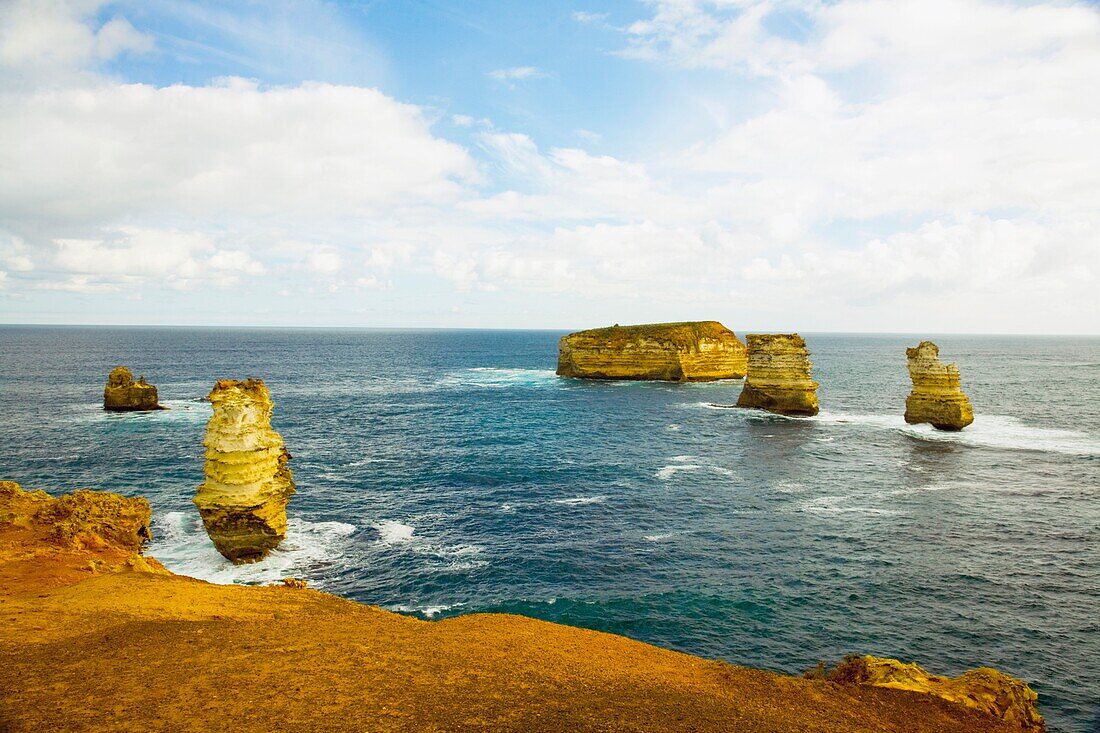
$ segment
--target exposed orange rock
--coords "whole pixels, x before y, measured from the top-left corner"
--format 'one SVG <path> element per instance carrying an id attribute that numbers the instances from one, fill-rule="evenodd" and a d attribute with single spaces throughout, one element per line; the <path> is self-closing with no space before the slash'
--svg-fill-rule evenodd
<path id="1" fill-rule="evenodd" d="M 83 490 L 55 498 L 42 491 L 25 491 L 15 482 L 0 481 L 0 535 L 10 543 L 3 555 L 6 561 L 0 574 L 0 584 L 5 584 L 25 575 L 30 575 L 46 586 L 86 577 L 88 573 L 125 570 L 167 573 L 157 561 L 140 555 L 144 543 L 151 538 L 149 503 L 143 498 L 127 498 L 113 493 Z"/>
<path id="2" fill-rule="evenodd" d="M 717 321 L 689 322 L 616 326 L 579 331 L 560 338 L 557 375 L 591 379 L 682 381 L 707 381 L 743 377 L 746 372 L 746 348 L 733 332 Z"/>
<path id="3" fill-rule="evenodd" d="M 825 677 L 830 680 L 912 691 L 933 695 L 982 712 L 1031 733 L 1045 732 L 1045 723 L 1037 708 L 1037 694 L 1023 681 L 986 667 L 969 670 L 954 678 L 931 674 L 915 663 L 904 663 L 894 659 L 865 656 L 847 658 Z"/>
<path id="4" fill-rule="evenodd" d="M 127 367 L 119 366 L 112 370 L 104 390 L 104 409 L 110 411 L 145 411 L 166 409 L 159 405 L 156 387 L 147 383 L 144 376 L 135 381 L 131 372 Z"/>
<path id="5" fill-rule="evenodd" d="M 764 731 L 778 733 L 1019 733 L 1020 727 L 970 707 L 909 690 L 790 677 L 697 658 L 617 636 L 509 615 L 476 614 L 429 623 L 287 583 L 264 587 L 218 586 L 161 571 L 152 559 L 143 567 L 108 562 L 132 551 L 148 524 L 148 510 L 141 501 L 83 491 L 59 501 L 3 483 L 0 503 L 0 607 L 0 730 L 10 733 L 85 731 L 104 733 L 139 730 L 268 732 L 273 731 Z M 103 549 L 92 551 L 71 540 L 85 534 L 103 537 Z M 88 571 L 89 556 L 103 558 L 103 572 Z M 64 511 L 40 513 L 47 505 L 70 507 Z M 51 553 L 26 560 L 45 544 Z"/>

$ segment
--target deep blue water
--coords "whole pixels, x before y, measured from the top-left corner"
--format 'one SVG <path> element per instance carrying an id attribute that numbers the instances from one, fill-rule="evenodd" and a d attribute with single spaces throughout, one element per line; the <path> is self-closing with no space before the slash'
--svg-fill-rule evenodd
<path id="1" fill-rule="evenodd" d="M 942 356 L 959 364 L 978 419 L 959 435 L 906 426 L 900 417 L 909 387 L 903 350 L 915 337 L 809 335 L 823 413 L 804 421 L 709 405 L 736 402 L 740 381 L 694 385 L 583 382 L 554 376 L 557 332 L 247 330 L 0 327 L 0 477 L 56 492 L 88 487 L 148 496 L 154 506 L 156 538 L 150 552 L 175 570 L 221 582 L 267 582 L 290 574 L 354 599 L 429 617 L 480 611 L 513 612 L 617 633 L 696 654 L 793 673 L 852 652 L 912 659 L 941 674 L 987 664 L 1031 681 L 1053 731 L 1095 731 L 1100 724 L 1100 338 L 937 337 Z M 199 401 L 218 377 L 264 377 L 277 403 L 273 422 L 291 450 L 298 493 L 290 504 L 291 530 L 282 549 L 257 566 L 232 567 L 210 547 L 189 499 L 202 478 L 202 436 L 210 405 Z M 170 412 L 110 416 L 99 408 L 106 374 L 124 363 L 156 384 Z"/>

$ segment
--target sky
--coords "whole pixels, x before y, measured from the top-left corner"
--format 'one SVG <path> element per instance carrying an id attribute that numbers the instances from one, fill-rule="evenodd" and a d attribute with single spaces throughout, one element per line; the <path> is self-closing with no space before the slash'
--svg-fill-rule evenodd
<path id="1" fill-rule="evenodd" d="M 736 331 L 1100 334 L 1100 3 L 974 0 L 578 0 L 574 2 L 235 0 L 0 0 L 0 323 L 579 329 L 619 323 L 717 319 Z"/>

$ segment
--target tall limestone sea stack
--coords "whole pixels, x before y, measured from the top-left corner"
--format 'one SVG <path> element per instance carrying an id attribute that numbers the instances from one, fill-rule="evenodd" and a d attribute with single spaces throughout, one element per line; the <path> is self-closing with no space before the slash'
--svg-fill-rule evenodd
<path id="1" fill-rule="evenodd" d="M 972 407 L 967 397 L 961 390 L 959 368 L 954 364 L 942 364 L 938 359 L 939 349 L 935 343 L 923 340 L 917 347 L 907 349 L 908 367 L 914 389 L 907 398 L 904 419 L 908 424 L 929 423 L 939 430 L 957 431 L 971 424 L 974 419 Z"/>
<path id="2" fill-rule="evenodd" d="M 746 349 L 735 333 L 716 321 L 700 321 L 608 327 L 575 332 L 562 337 L 559 343 L 558 375 L 579 378 L 621 380 L 704 381 L 744 377 L 747 367 Z"/>
<path id="3" fill-rule="evenodd" d="M 126 366 L 119 366 L 111 371 L 104 389 L 104 409 L 110 411 L 147 411 L 165 409 L 159 405 L 157 390 L 155 386 L 148 384 L 143 376 L 135 381 L 131 372 Z"/>
<path id="4" fill-rule="evenodd" d="M 817 414 L 819 409 L 816 393 L 817 383 L 811 379 L 810 372 L 812 364 L 804 341 L 798 333 L 790 334 L 751 334 L 747 336 L 748 352 L 748 371 L 743 389 L 737 402 L 738 407 L 763 409 L 778 414 L 801 416 L 812 416 Z"/>
<path id="5" fill-rule="evenodd" d="M 244 381 L 222 380 L 217 382 L 208 397 L 214 412 L 208 423 L 203 443 L 206 448 L 205 479 L 193 500 L 198 508 L 208 533 L 220 553 L 235 563 L 255 562 L 264 558 L 285 536 L 287 524 L 285 509 L 296 488 L 287 461 L 291 458 L 280 435 L 272 429 L 270 421 L 274 405 L 262 380 L 249 379 Z"/>

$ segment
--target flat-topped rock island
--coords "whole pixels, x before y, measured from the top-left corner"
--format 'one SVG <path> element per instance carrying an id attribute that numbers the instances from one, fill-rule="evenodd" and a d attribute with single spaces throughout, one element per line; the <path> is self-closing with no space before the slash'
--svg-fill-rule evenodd
<path id="1" fill-rule="evenodd" d="M 113 412 L 125 412 L 150 411 L 166 409 L 159 404 L 156 386 L 147 383 L 143 375 L 135 381 L 132 373 L 126 366 L 119 366 L 111 371 L 104 389 L 103 409 Z"/>
<path id="2" fill-rule="evenodd" d="M 747 350 L 735 333 L 717 321 L 698 321 L 605 327 L 567 334 L 560 340 L 557 374 L 561 376 L 590 379 L 675 381 L 684 382 L 743 378 L 747 370 Z"/>

